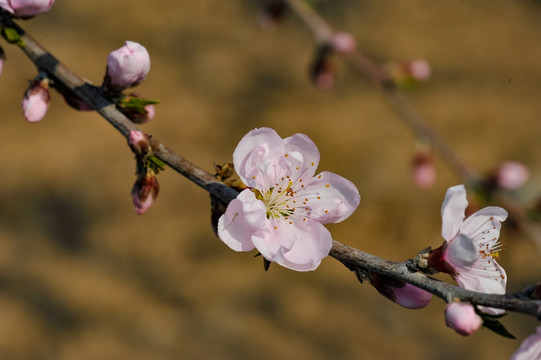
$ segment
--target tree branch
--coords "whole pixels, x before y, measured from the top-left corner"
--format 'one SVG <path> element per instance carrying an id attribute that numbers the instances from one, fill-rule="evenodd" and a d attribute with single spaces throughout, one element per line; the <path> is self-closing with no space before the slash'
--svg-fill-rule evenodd
<path id="1" fill-rule="evenodd" d="M 399 263 L 389 261 L 334 241 L 330 255 L 342 263 L 351 270 L 362 269 L 375 272 L 409 283 L 425 290 L 447 301 L 457 298 L 475 304 L 492 307 L 496 307 L 535 316 L 541 320 L 541 300 L 534 299 L 532 295 L 538 291 L 538 287 L 531 287 L 527 292 L 511 295 L 496 295 L 486 294 L 469 291 L 429 277 L 419 272 L 412 272 L 407 266 L 407 262 Z M 25 53 L 36 66 L 39 71 L 46 73 L 56 84 L 70 91 L 91 106 L 126 138 L 131 130 L 140 130 L 128 118 L 123 115 L 107 97 L 100 88 L 84 80 L 59 61 L 21 28 L 16 24 L 4 12 L 0 11 L 0 26 L 15 29 L 20 36 L 24 44 L 19 44 L 19 48 Z M 238 195 L 238 192 L 219 181 L 212 175 L 177 154 L 157 139 L 152 137 L 153 154 L 173 169 L 227 204 Z M 292 4 L 301 3 L 296 0 L 287 0 Z M 319 36 L 324 37 L 323 30 Z"/>

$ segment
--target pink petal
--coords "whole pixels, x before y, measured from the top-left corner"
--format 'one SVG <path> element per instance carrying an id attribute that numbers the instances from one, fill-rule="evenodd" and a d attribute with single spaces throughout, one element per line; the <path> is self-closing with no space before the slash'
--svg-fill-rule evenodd
<path id="1" fill-rule="evenodd" d="M 304 190 L 299 191 L 298 197 L 305 197 L 309 199 L 308 206 L 312 207 L 310 218 L 318 221 L 322 223 L 335 223 L 343 221 L 353 213 L 360 203 L 360 196 L 357 188 L 352 182 L 338 175 L 331 172 L 322 172 L 311 180 L 306 183 Z"/>
<path id="2" fill-rule="evenodd" d="M 276 177 L 281 175 L 280 163 L 280 158 L 283 158 L 283 163 L 285 167 L 285 154 L 284 143 L 282 139 L 273 129 L 267 128 L 256 128 L 243 137 L 237 146 L 233 155 L 233 159 L 236 171 L 243 183 L 250 187 L 267 190 L 276 182 Z"/>
<path id="3" fill-rule="evenodd" d="M 468 237 L 462 234 L 460 234 L 449 242 L 445 250 L 444 260 L 447 261 L 451 265 L 459 270 L 464 269 L 470 269 L 472 265 L 479 258 L 479 253 L 477 248 L 472 240 Z"/>
<path id="4" fill-rule="evenodd" d="M 0 7 L 4 7 L 4 3 L 10 2 L 12 5 L 5 5 L 9 7 L 5 9 L 13 13 L 17 16 L 33 16 L 43 12 L 49 11 L 53 4 L 55 0 L 13 0 L 9 1 L 4 1 L 0 2 Z M 8 10 L 10 6 L 13 11 Z"/>
<path id="5" fill-rule="evenodd" d="M 508 215 L 507 211 L 500 207 L 485 207 L 467 218 L 462 225 L 460 231 L 468 236 L 478 244 L 481 242 L 484 243 L 488 241 L 498 241 L 502 221 L 506 219 Z"/>
<path id="6" fill-rule="evenodd" d="M 301 177 L 308 179 L 313 177 L 319 163 L 320 155 L 315 143 L 306 135 L 297 133 L 290 137 L 284 139 L 285 149 L 286 154 L 288 154 L 287 160 L 288 166 L 291 169 L 299 168 L 299 171 L 291 171 L 291 178 L 292 182 L 296 182 Z"/>
<path id="7" fill-rule="evenodd" d="M 280 220 L 266 220 L 266 225 L 253 234 L 252 239 L 255 246 L 258 250 L 267 260 L 281 263 L 283 260 L 283 254 L 290 250 L 296 240 L 296 236 L 293 225 L 286 221 Z"/>
<path id="8" fill-rule="evenodd" d="M 531 335 L 525 339 L 515 353 L 511 356 L 510 360 L 526 360 L 541 359 L 541 326 L 539 326 L 536 333 Z"/>
<path id="9" fill-rule="evenodd" d="M 330 232 L 320 223 L 316 221 L 309 220 L 305 221 L 299 221 L 293 224 L 293 231 L 296 236 L 296 239 L 291 250 L 285 253 L 283 261 L 276 261 L 283 266 L 298 271 L 308 271 L 315 270 L 319 265 L 322 259 L 328 255 L 332 246 L 332 238 Z"/>
<path id="10" fill-rule="evenodd" d="M 251 190 L 247 189 L 240 193 L 238 197 L 230 202 L 225 213 L 220 218 L 218 222 L 218 237 L 231 248 L 236 251 L 249 251 L 253 249 L 254 245 L 251 238 L 254 233 L 265 225 L 266 215 L 266 211 L 265 206 L 262 201 L 256 199 L 254 194 Z"/>
<path id="11" fill-rule="evenodd" d="M 483 259 L 479 259 L 476 263 L 474 263 L 471 270 L 459 272 L 456 278 L 458 285 L 463 288 L 484 293 L 497 294 L 505 294 L 507 277 L 505 271 L 495 260 L 483 261 Z M 504 310 L 485 307 L 479 307 L 484 312 L 495 314 L 499 314 L 504 312 Z"/>
<path id="12" fill-rule="evenodd" d="M 111 52 L 108 57 L 107 73 L 110 78 L 111 83 L 118 88 L 123 89 L 135 86 L 145 79 L 150 69 L 150 56 L 145 47 L 138 43 L 131 41 L 126 41 L 124 46 Z"/>
<path id="13" fill-rule="evenodd" d="M 9 1 L 7 0 L 0 0 L 0 8 L 1 8 L 11 13 L 15 12 L 14 11 L 14 10 L 9 3 Z"/>
<path id="14" fill-rule="evenodd" d="M 396 298 L 395 302 L 400 305 L 406 308 L 411 309 L 419 309 L 425 307 L 431 302 L 432 294 L 422 289 L 416 287 L 407 283 L 403 287 L 399 288 L 392 288 Z"/>
<path id="15" fill-rule="evenodd" d="M 468 204 L 466 197 L 466 193 L 464 185 L 458 185 L 448 189 L 441 209 L 442 221 L 442 236 L 447 242 L 454 238 L 459 231 L 465 216 L 465 210 Z"/>
<path id="16" fill-rule="evenodd" d="M 470 303 L 458 302 L 450 302 L 445 308 L 446 325 L 454 330 L 461 335 L 466 336 L 470 335 L 479 329 L 482 324 L 482 320 L 479 315 L 476 314 L 474 307 Z"/>

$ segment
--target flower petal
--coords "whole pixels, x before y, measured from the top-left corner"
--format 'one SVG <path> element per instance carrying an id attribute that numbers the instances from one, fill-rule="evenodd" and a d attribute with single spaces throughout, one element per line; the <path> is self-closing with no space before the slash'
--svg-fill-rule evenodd
<path id="1" fill-rule="evenodd" d="M 331 172 L 322 172 L 311 180 L 306 183 L 304 188 L 297 194 L 301 198 L 306 198 L 310 200 L 306 204 L 311 210 L 309 217 L 322 223 L 335 223 L 343 221 L 353 213 L 360 203 L 360 196 L 357 188 L 352 182 L 338 175 Z"/>
<path id="2" fill-rule="evenodd" d="M 500 207 L 485 207 L 467 218 L 462 225 L 460 231 L 472 239 L 476 244 L 489 242 L 498 240 L 502 221 L 506 219 L 508 215 L 507 211 Z"/>
<path id="3" fill-rule="evenodd" d="M 297 133 L 290 137 L 284 139 L 285 151 L 288 156 L 287 158 L 288 166 L 291 170 L 291 181 L 295 182 L 302 177 L 308 179 L 313 177 L 319 163 L 320 155 L 316 145 L 307 135 Z"/>
<path id="4" fill-rule="evenodd" d="M 520 346 L 514 353 L 509 360 L 524 360 L 541 359 L 541 326 L 537 327 L 537 332 L 527 337 Z"/>
<path id="5" fill-rule="evenodd" d="M 442 236 L 447 242 L 453 239 L 459 231 L 465 216 L 465 210 L 468 204 L 466 197 L 466 193 L 464 185 L 458 185 L 448 189 L 441 209 L 442 221 Z"/>
<path id="6" fill-rule="evenodd" d="M 406 283 L 403 287 L 393 288 L 393 290 L 395 297 L 395 301 L 397 304 L 409 309 L 419 309 L 427 306 L 430 302 L 432 298 L 432 294 L 422 289 L 416 287 L 410 284 Z"/>
<path id="7" fill-rule="evenodd" d="M 250 187 L 266 191 L 275 183 L 276 177 L 281 176 L 283 171 L 280 165 L 280 159 L 284 157 L 285 152 L 283 139 L 273 129 L 267 128 L 256 128 L 243 137 L 237 146 L 233 155 L 233 159 L 236 171 L 243 183 Z M 285 158 L 282 165 L 285 167 Z"/>
<path id="8" fill-rule="evenodd" d="M 474 263 L 471 270 L 457 273 L 456 280 L 459 286 L 466 289 L 484 293 L 497 294 L 505 294 L 507 277 L 504 269 L 493 259 L 480 259 L 475 263 Z M 485 307 L 479 307 L 482 311 L 493 314 L 499 314 L 504 312 L 504 310 Z"/>
<path id="9" fill-rule="evenodd" d="M 282 261 L 284 252 L 289 251 L 293 245 L 294 241 L 296 240 L 296 236 L 293 230 L 294 226 L 284 221 L 278 220 L 269 220 L 267 219 L 264 227 L 263 227 L 253 234 L 252 239 L 253 243 L 260 253 L 268 260 L 277 262 Z"/>
<path id="10" fill-rule="evenodd" d="M 256 198 L 254 194 L 251 190 L 247 189 L 240 193 L 236 199 L 232 200 L 228 206 L 226 211 L 220 218 L 218 222 L 218 235 L 221 240 L 232 249 L 236 251 L 249 251 L 253 249 L 254 245 L 251 238 L 254 233 L 265 225 L 266 215 L 266 211 L 264 203 Z"/>
<path id="11" fill-rule="evenodd" d="M 479 256 L 479 252 L 472 239 L 462 234 L 460 234 L 449 242 L 445 250 L 444 260 L 451 264 L 454 268 L 458 268 L 458 272 L 462 269 L 469 270 L 471 267 L 477 260 Z"/>
<path id="12" fill-rule="evenodd" d="M 308 271 L 315 270 L 320 264 L 322 259 L 328 255 L 332 246 L 332 238 L 330 232 L 320 223 L 316 221 L 309 220 L 305 221 L 299 221 L 293 224 L 293 231 L 296 236 L 296 239 L 290 251 L 284 253 L 284 259 L 276 262 L 285 267 L 298 271 Z"/>

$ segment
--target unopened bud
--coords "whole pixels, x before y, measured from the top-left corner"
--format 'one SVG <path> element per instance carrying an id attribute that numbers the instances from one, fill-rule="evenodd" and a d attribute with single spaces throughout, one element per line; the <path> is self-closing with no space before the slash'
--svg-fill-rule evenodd
<path id="1" fill-rule="evenodd" d="M 12 14 L 16 17 L 28 18 L 36 15 L 40 13 L 46 12 L 50 10 L 55 0 L 0 0 L 0 8 L 4 9 Z"/>
<path id="2" fill-rule="evenodd" d="M 4 51 L 2 47 L 0 45 L 0 74 L 1 76 L 2 72 L 5 60 L 6 60 L 6 56 Z"/>
<path id="3" fill-rule="evenodd" d="M 145 79 L 150 69 L 150 57 L 148 52 L 144 46 L 132 41 L 126 41 L 124 46 L 110 53 L 108 57 L 108 63 L 104 83 L 104 87 L 113 92 L 119 92 L 125 89 L 136 86 Z"/>
<path id="4" fill-rule="evenodd" d="M 118 108 L 122 113 L 133 122 L 137 124 L 143 124 L 153 119 L 155 115 L 155 106 L 151 104 L 143 107 L 142 111 L 131 108 Z"/>
<path id="5" fill-rule="evenodd" d="M 129 145 L 136 155 L 145 155 L 149 153 L 151 147 L 150 142 L 150 137 L 146 134 L 140 131 L 134 130 L 129 132 L 128 141 Z"/>
<path id="6" fill-rule="evenodd" d="M 343 54 L 349 54 L 356 50 L 356 41 L 354 37 L 350 34 L 345 32 L 338 32 L 333 35 L 331 39 L 331 45 L 333 49 L 336 53 Z"/>
<path id="7" fill-rule="evenodd" d="M 424 290 L 404 282 L 376 273 L 370 272 L 370 282 L 372 286 L 374 286 L 379 293 L 402 307 L 410 309 L 418 309 L 426 307 L 430 302 L 432 298 L 432 294 Z"/>
<path id="8" fill-rule="evenodd" d="M 496 182 L 499 187 L 509 190 L 514 190 L 520 187 L 528 180 L 529 176 L 529 171 L 527 167 L 523 164 L 518 162 L 512 161 L 508 161 L 501 164 L 497 171 L 496 178 Z"/>
<path id="9" fill-rule="evenodd" d="M 479 329 L 483 322 L 480 316 L 476 314 L 474 307 L 469 303 L 453 301 L 446 306 L 444 311 L 446 320 L 446 325 L 455 330 L 459 334 L 465 336 L 471 335 Z"/>
<path id="10" fill-rule="evenodd" d="M 415 185 L 416 186 L 421 189 L 426 189 L 430 187 L 434 184 L 436 176 L 436 171 L 430 154 L 426 152 L 418 152 L 414 157 L 412 167 L 412 179 Z"/>
<path id="11" fill-rule="evenodd" d="M 423 82 L 425 82 L 430 78 L 431 70 L 429 63 L 423 59 L 416 59 L 411 61 L 394 62 L 386 65 L 387 72 L 395 84 L 404 88 L 411 88 Z"/>
<path id="12" fill-rule="evenodd" d="M 315 57 L 310 70 L 311 79 L 319 89 L 324 90 L 329 90 L 333 88 L 335 83 L 335 73 L 334 68 L 332 62 L 332 56 L 333 52 L 331 47 L 327 45 L 323 45 L 318 47 Z"/>
<path id="13" fill-rule="evenodd" d="M 430 64 L 426 60 L 422 59 L 415 59 L 417 60 L 410 61 L 408 65 L 408 71 L 412 78 L 416 80 L 421 82 L 426 81 L 430 78 L 431 72 Z"/>
<path id="14" fill-rule="evenodd" d="M 49 78 L 40 78 L 32 81 L 29 86 L 24 95 L 22 103 L 23 114 L 28 121 L 33 122 L 39 122 L 45 115 L 48 108 L 50 99 L 49 86 Z"/>
<path id="15" fill-rule="evenodd" d="M 157 196 L 159 191 L 159 185 L 155 175 L 150 169 L 146 174 L 138 177 L 134 185 L 131 193 L 135 211 L 139 215 L 140 215 L 147 211 L 153 203 Z"/>
<path id="16" fill-rule="evenodd" d="M 426 307 L 430 302 L 432 298 L 432 294 L 424 290 L 412 285 L 407 283 L 402 287 L 392 288 L 396 298 L 395 303 L 409 309 L 417 309 Z"/>

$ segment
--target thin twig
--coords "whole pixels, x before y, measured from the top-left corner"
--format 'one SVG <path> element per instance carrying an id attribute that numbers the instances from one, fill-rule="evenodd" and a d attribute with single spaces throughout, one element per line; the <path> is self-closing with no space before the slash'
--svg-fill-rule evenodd
<path id="1" fill-rule="evenodd" d="M 357 50 L 351 53 L 343 55 L 344 59 L 358 72 L 363 76 L 367 77 L 377 85 L 386 101 L 407 127 L 415 134 L 416 138 L 430 144 L 437 149 L 442 157 L 456 172 L 467 185 L 476 185 L 479 181 L 478 176 L 462 162 L 456 154 L 425 122 L 411 104 L 406 101 L 395 84 L 389 77 L 382 66 Z M 321 46 L 330 45 L 334 31 L 330 25 L 303 0 L 284 0 L 305 26 L 312 34 L 317 45 Z"/>

